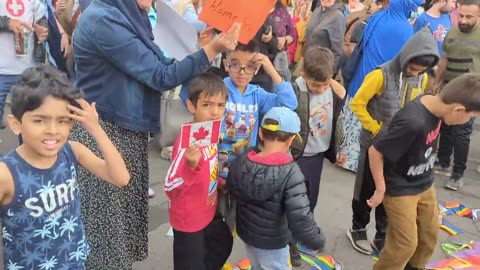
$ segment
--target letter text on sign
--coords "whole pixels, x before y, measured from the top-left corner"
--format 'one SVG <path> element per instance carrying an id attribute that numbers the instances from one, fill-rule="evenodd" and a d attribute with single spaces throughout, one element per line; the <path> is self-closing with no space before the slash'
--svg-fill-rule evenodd
<path id="1" fill-rule="evenodd" d="M 259 1 L 245 0 L 207 0 L 198 18 L 211 26 L 221 31 L 226 31 L 231 27 L 234 22 L 241 22 L 241 28 L 239 40 L 241 43 L 246 44 L 253 38 L 265 21 L 271 9 L 275 6 L 276 0 L 263 0 Z"/>

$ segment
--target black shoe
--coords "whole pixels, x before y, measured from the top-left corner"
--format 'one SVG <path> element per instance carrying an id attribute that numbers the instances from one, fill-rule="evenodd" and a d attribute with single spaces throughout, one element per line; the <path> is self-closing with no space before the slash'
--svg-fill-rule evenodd
<path id="1" fill-rule="evenodd" d="M 424 270 L 427 268 L 417 268 L 412 266 L 408 263 L 405 267 L 404 270 Z"/>
<path id="2" fill-rule="evenodd" d="M 349 229 L 347 232 L 347 237 L 349 238 L 352 245 L 354 249 L 366 255 L 371 255 L 373 252 L 367 236 L 367 230 L 365 229 L 355 230 Z"/>
<path id="3" fill-rule="evenodd" d="M 372 248 L 378 252 L 380 255 L 381 250 L 384 248 L 385 240 L 386 239 L 374 239 L 372 243 Z"/>
<path id="4" fill-rule="evenodd" d="M 290 250 L 290 258 L 292 266 L 299 267 L 302 265 L 302 260 L 298 250 L 295 244 L 289 244 Z"/>

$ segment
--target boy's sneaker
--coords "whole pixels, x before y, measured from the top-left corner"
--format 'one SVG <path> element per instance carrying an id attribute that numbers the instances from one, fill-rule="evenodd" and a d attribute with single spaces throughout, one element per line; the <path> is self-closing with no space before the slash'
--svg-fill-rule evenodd
<path id="1" fill-rule="evenodd" d="M 160 155 L 162 159 L 169 160 L 171 161 L 172 160 L 172 156 L 173 146 L 168 146 L 170 147 L 164 147 L 162 150 Z"/>
<path id="2" fill-rule="evenodd" d="M 446 177 L 450 177 L 452 176 L 452 172 L 451 174 L 449 167 L 444 167 L 437 163 L 435 166 L 435 173 L 441 175 L 448 176 Z"/>
<path id="3" fill-rule="evenodd" d="M 154 198 L 155 197 L 155 193 L 153 189 L 151 188 L 149 188 L 148 193 L 148 197 L 150 198 Z"/>
<path id="4" fill-rule="evenodd" d="M 365 229 L 355 230 L 349 229 L 347 232 L 347 237 L 349 238 L 354 249 L 366 255 L 370 255 L 373 253 L 372 248 L 368 240 L 367 234 L 367 230 Z"/>
<path id="5" fill-rule="evenodd" d="M 289 244 L 290 250 L 290 258 L 292 266 L 296 267 L 300 267 L 302 264 L 302 259 L 297 248 L 295 244 Z"/>
<path id="6" fill-rule="evenodd" d="M 478 166 L 476 171 L 480 174 L 480 166 Z"/>
<path id="7" fill-rule="evenodd" d="M 451 177 L 448 182 L 444 187 L 447 189 L 453 190 L 454 191 L 458 191 L 463 185 L 463 179 L 460 177 Z"/>
<path id="8" fill-rule="evenodd" d="M 378 252 L 379 254 L 383 248 L 385 243 L 385 239 L 374 239 L 372 243 L 372 248 Z"/>

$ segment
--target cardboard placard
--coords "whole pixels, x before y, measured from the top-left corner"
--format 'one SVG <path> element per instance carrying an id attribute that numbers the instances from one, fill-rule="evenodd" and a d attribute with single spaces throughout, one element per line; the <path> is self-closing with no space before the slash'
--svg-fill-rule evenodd
<path id="1" fill-rule="evenodd" d="M 246 45 L 256 34 L 265 21 L 268 15 L 276 3 L 276 0 L 259 0 L 255 1 L 249 0 L 206 0 L 206 1 L 198 18 L 211 26 L 221 31 L 226 31 L 231 27 L 234 22 L 241 22 L 241 28 L 239 42 Z"/>

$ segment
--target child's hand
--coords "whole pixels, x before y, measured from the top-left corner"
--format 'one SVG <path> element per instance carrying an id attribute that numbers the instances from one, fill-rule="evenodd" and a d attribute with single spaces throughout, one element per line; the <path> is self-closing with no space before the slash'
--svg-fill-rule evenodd
<path id="1" fill-rule="evenodd" d="M 345 154 L 339 154 L 336 160 L 336 164 L 341 167 L 344 167 L 342 166 L 346 163 L 347 159 L 347 155 Z"/>
<path id="2" fill-rule="evenodd" d="M 384 192 L 379 190 L 375 190 L 374 194 L 368 201 L 367 199 L 367 203 L 371 208 L 375 208 L 382 203 L 384 196 Z"/>
<path id="3" fill-rule="evenodd" d="M 282 78 L 276 70 L 269 58 L 265 55 L 260 53 L 256 53 L 251 60 L 253 62 L 259 67 L 261 66 L 270 77 L 271 77 L 274 84 L 280 84 L 283 80 Z"/>
<path id="4" fill-rule="evenodd" d="M 190 167 L 193 169 L 197 168 L 198 165 L 200 161 L 201 155 L 200 149 L 199 149 L 198 145 L 194 144 L 187 149 L 184 155 L 188 165 Z"/>
<path id="5" fill-rule="evenodd" d="M 260 66 L 265 67 L 266 65 L 271 64 L 271 62 L 269 58 L 265 55 L 257 52 L 257 54 L 256 52 L 251 60 L 251 61 Z"/>
<path id="6" fill-rule="evenodd" d="M 68 105 L 68 109 L 72 112 L 69 115 L 70 118 L 77 121 L 81 123 L 84 128 L 91 134 L 95 132 L 96 130 L 101 129 L 99 122 L 99 117 L 96 108 L 95 102 L 90 105 L 85 99 L 77 99 L 76 102 L 80 105 L 81 109 L 71 105 Z"/>

